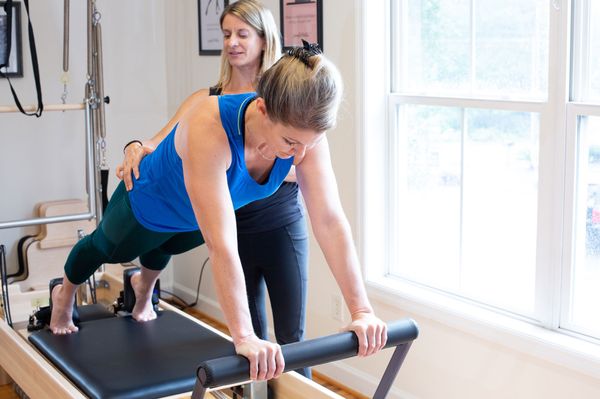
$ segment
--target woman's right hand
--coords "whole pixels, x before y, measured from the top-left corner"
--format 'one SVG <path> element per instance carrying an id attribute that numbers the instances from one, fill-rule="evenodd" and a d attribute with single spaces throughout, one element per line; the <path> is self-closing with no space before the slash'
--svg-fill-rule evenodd
<path id="1" fill-rule="evenodd" d="M 116 168 L 116 174 L 118 178 L 124 181 L 127 191 L 130 191 L 133 187 L 132 173 L 136 180 L 139 179 L 139 165 L 142 159 L 148 154 L 152 153 L 155 149 L 135 142 L 127 146 L 124 151 L 125 157 L 123 163 Z"/>
<path id="2" fill-rule="evenodd" d="M 250 376 L 251 380 L 267 380 L 278 377 L 283 373 L 285 366 L 285 362 L 281 348 L 278 344 L 263 340 L 253 334 L 244 338 L 235 344 L 236 353 L 245 357 L 250 361 Z"/>

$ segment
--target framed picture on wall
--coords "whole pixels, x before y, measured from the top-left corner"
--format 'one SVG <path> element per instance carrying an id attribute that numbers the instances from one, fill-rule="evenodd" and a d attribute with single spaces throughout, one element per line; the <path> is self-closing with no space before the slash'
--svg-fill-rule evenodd
<path id="1" fill-rule="evenodd" d="M 8 36 L 7 32 L 8 24 L 8 16 L 4 9 L 5 2 L 0 1 L 0 64 L 5 64 L 8 66 L 1 69 L 4 75 L 11 77 L 23 77 L 22 58 L 21 27 L 21 4 L 18 2 L 12 2 L 12 16 L 10 38 L 11 42 L 10 55 L 8 52 Z"/>
<path id="2" fill-rule="evenodd" d="M 198 12 L 199 34 L 199 55 L 220 55 L 222 48 L 223 39 L 219 21 L 224 8 L 228 5 L 229 1 L 227 0 L 198 0 Z"/>
<path id="3" fill-rule="evenodd" d="M 322 23 L 322 4 L 323 0 L 280 0 L 280 13 L 281 31 L 284 49 L 288 49 L 293 46 L 302 46 L 302 38 L 310 43 L 318 43 L 323 50 Z"/>

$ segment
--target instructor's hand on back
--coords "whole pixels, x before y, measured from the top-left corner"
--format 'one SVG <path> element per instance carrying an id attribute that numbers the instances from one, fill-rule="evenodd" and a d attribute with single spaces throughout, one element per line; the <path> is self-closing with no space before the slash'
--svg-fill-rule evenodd
<path id="1" fill-rule="evenodd" d="M 153 152 L 155 148 L 141 144 L 137 141 L 128 144 L 124 149 L 125 158 L 122 164 L 116 167 L 116 176 L 121 180 L 123 180 L 127 191 L 131 191 L 133 187 L 133 181 L 132 174 L 136 180 L 140 177 L 139 166 L 142 159 L 147 155 Z"/>

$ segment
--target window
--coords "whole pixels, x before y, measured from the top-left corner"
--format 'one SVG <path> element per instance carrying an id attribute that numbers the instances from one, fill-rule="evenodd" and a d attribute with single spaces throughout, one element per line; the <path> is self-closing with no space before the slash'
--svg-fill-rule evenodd
<path id="1" fill-rule="evenodd" d="M 537 218 L 537 183 L 538 165 L 536 153 L 538 147 L 539 115 L 535 113 L 456 107 L 437 107 L 412 105 L 398 105 L 398 136 L 396 177 L 397 235 L 397 262 L 390 270 L 391 274 L 531 316 L 534 309 L 536 226 Z M 510 287 L 511 295 L 506 295 L 506 287 Z"/>
<path id="2" fill-rule="evenodd" d="M 389 80 L 386 84 L 388 107 L 384 141 L 388 152 L 384 160 L 371 158 L 386 168 L 385 182 L 388 192 L 385 204 L 389 217 L 371 218 L 388 233 L 380 275 L 399 279 L 508 313 L 552 329 L 600 339 L 600 314 L 594 306 L 600 302 L 600 195 L 600 23 L 600 2 L 591 0 L 555 1 L 537 0 L 389 0 Z M 370 143 L 366 143 L 365 158 L 369 159 Z"/>

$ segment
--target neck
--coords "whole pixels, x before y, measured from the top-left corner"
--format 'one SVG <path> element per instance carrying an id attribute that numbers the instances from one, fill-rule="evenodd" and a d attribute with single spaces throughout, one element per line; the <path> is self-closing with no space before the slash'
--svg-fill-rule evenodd
<path id="1" fill-rule="evenodd" d="M 257 145 L 260 139 L 256 136 L 255 132 L 260 131 L 260 126 L 259 113 L 256 107 L 256 103 L 254 100 L 248 107 L 245 114 L 245 147 L 251 147 Z"/>
<path id="2" fill-rule="evenodd" d="M 240 93 L 254 91 L 255 89 L 254 84 L 260 68 L 256 65 L 255 66 L 251 66 L 236 68 L 232 69 L 231 79 L 229 83 L 224 88 L 224 92 L 231 93 Z"/>
<path id="3" fill-rule="evenodd" d="M 248 108 L 245 115 L 245 136 L 244 143 L 246 160 L 257 158 L 262 162 L 267 161 L 274 161 L 276 157 L 270 150 L 259 134 L 264 130 L 264 122 L 261 118 L 259 113 L 256 108 L 256 102 L 252 102 Z"/>

